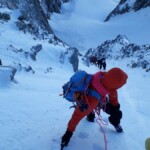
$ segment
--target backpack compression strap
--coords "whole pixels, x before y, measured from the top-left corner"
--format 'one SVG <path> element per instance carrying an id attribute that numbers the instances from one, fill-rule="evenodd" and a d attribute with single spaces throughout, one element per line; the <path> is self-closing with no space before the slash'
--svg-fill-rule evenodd
<path id="1" fill-rule="evenodd" d="M 93 89 L 89 89 L 87 95 L 89 95 L 95 97 L 100 103 L 101 97 L 101 96 L 97 91 Z"/>

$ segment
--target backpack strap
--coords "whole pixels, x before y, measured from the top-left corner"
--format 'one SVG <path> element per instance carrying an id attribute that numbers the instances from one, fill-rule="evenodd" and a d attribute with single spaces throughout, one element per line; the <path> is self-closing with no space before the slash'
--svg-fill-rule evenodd
<path id="1" fill-rule="evenodd" d="M 80 83 L 85 82 L 86 78 L 86 74 L 79 82 L 74 85 L 74 87 L 77 87 Z"/>
<path id="2" fill-rule="evenodd" d="M 97 73 L 93 75 L 92 86 L 97 92 L 98 90 L 98 93 L 100 93 L 102 97 L 102 100 L 105 99 L 107 94 L 109 94 L 109 93 L 104 87 L 100 81 L 100 78 L 103 78 L 101 72 L 97 72 Z"/>
<path id="3" fill-rule="evenodd" d="M 100 103 L 101 97 L 101 96 L 97 91 L 93 89 L 89 89 L 87 95 L 89 95 L 95 97 Z"/>

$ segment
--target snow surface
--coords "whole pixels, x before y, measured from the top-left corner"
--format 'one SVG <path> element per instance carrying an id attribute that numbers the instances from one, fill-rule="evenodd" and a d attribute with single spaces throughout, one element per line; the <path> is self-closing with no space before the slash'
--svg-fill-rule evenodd
<path id="1" fill-rule="evenodd" d="M 58 45 L 49 44 L 45 41 L 33 40 L 32 36 L 17 31 L 13 20 L 6 23 L 0 23 L 0 58 L 5 66 L 15 59 L 22 63 L 32 64 L 35 74 L 23 72 L 17 72 L 14 82 L 10 82 L 5 85 L 0 83 L 0 150 L 56 150 L 60 149 L 60 140 L 66 129 L 69 120 L 74 110 L 69 108 L 71 104 L 58 95 L 62 93 L 61 86 L 68 81 L 73 72 L 71 66 L 66 60 L 64 64 L 60 64 L 58 60 L 60 53 L 65 47 Z M 130 13 L 113 18 L 110 22 L 104 23 L 102 21 L 105 15 L 116 6 L 116 1 L 88 0 L 77 0 L 64 5 L 61 15 L 53 15 L 51 23 L 57 35 L 58 35 L 64 40 L 74 46 L 82 48 L 84 50 L 92 46 L 97 47 L 99 43 L 115 36 L 121 32 L 121 26 L 128 26 L 128 33 L 130 29 L 129 39 L 137 42 L 139 41 L 147 43 L 150 35 L 143 37 L 144 33 L 150 33 L 148 28 L 149 24 L 147 18 L 150 14 L 146 12 L 150 9 L 149 8 L 142 10 L 138 13 Z M 107 60 L 107 70 L 113 67 L 120 67 L 128 74 L 129 78 L 127 84 L 118 91 L 118 95 L 123 113 L 123 118 L 121 123 L 125 132 L 117 134 L 111 124 L 103 127 L 106 134 L 107 144 L 108 150 L 144 150 L 144 143 L 146 138 L 150 136 L 150 118 L 149 120 L 150 113 L 149 109 L 150 103 L 149 99 L 150 81 L 149 74 L 140 69 L 131 69 L 126 66 L 128 59 L 119 61 Z M 105 149 L 103 133 L 97 123 L 90 123 L 85 119 L 83 119 L 78 126 L 68 146 L 63 150 L 101 150 Z M 30 60 L 25 62 L 24 58 L 18 60 L 16 54 L 9 53 L 7 49 L 10 44 L 11 44 L 18 48 L 22 48 L 28 51 L 32 46 L 40 43 L 43 45 L 43 49 L 38 55 L 36 63 Z M 94 66 L 87 67 L 83 65 L 81 59 L 79 69 L 85 70 L 89 73 L 94 73 L 99 70 Z M 107 115 L 101 112 L 102 117 L 108 122 Z M 52 67 L 51 71 L 45 74 L 45 71 L 47 67 Z M 143 23 L 143 26 L 142 31 L 136 32 Z M 130 24 L 125 23 L 127 19 L 131 19 Z M 142 23 L 137 25 L 138 20 L 143 20 Z M 133 16 L 137 18 L 132 21 Z M 18 15 L 15 11 L 13 15 Z M 97 5 L 93 5 L 95 1 Z M 78 32 L 74 30 L 78 28 Z M 82 13 L 82 7 L 84 11 Z"/>
<path id="2" fill-rule="evenodd" d="M 149 22 L 150 14 L 150 7 L 148 7 L 137 12 L 133 11 L 129 13 L 125 13 L 124 15 L 119 15 L 116 17 L 111 18 L 109 22 L 104 22 L 104 21 L 110 12 L 117 6 L 118 2 L 114 0 L 72 0 L 72 2 L 64 4 L 62 10 L 62 14 L 54 14 L 51 18 L 50 24 L 55 32 L 55 34 L 69 44 L 79 48 L 79 50 L 86 50 L 92 47 L 95 48 L 99 45 L 106 40 L 108 40 L 115 39 L 118 34 L 126 35 L 131 41 L 132 43 L 141 44 L 149 44 L 150 34 L 149 25 L 150 27 L 150 20 Z M 128 2 L 132 3 L 136 0 L 128 0 Z"/>

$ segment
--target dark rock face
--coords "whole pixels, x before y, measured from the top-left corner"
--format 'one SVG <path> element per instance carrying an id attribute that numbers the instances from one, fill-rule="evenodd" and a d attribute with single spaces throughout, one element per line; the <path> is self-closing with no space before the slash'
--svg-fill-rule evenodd
<path id="1" fill-rule="evenodd" d="M 37 46 L 32 46 L 29 51 L 26 51 L 20 48 L 20 49 L 15 48 L 13 45 L 8 45 L 10 46 L 6 49 L 10 52 L 8 53 L 13 53 L 13 56 L 16 58 L 18 58 L 17 62 L 16 60 L 13 60 L 11 64 L 8 66 L 10 66 L 16 70 L 17 71 L 22 71 L 22 70 L 26 72 L 30 72 L 35 73 L 35 72 L 32 67 L 31 65 L 27 65 L 28 59 L 30 59 L 34 61 L 36 61 L 36 57 L 38 53 L 42 50 L 42 45 L 40 44 L 35 45 Z"/>
<path id="2" fill-rule="evenodd" d="M 43 0 L 41 1 L 41 5 L 42 5 L 44 9 L 43 10 L 45 9 L 46 10 L 46 14 L 54 12 L 59 13 L 60 13 L 61 5 L 61 1 L 59 0 Z"/>
<path id="3" fill-rule="evenodd" d="M 53 32 L 50 26 L 49 26 L 47 18 L 41 6 L 39 1 L 35 0 L 29 0 L 23 1 L 25 0 L 20 0 L 20 10 L 22 14 L 23 17 L 24 15 L 24 19 L 25 17 L 27 21 L 28 20 L 31 25 L 32 26 L 38 30 L 39 32 L 39 28 L 40 28 L 45 31 L 49 34 L 52 34 Z"/>
<path id="4" fill-rule="evenodd" d="M 130 11 L 130 6 L 128 5 L 127 0 L 121 0 L 120 2 L 117 6 L 106 18 L 105 21 L 107 21 L 110 20 L 110 18 L 117 15 L 123 14 Z M 122 8 L 120 9 L 120 7 Z M 121 6 L 122 6 L 122 7 Z"/>
<path id="5" fill-rule="evenodd" d="M 37 46 L 31 46 L 33 47 L 29 50 L 31 51 L 25 51 L 22 49 L 18 49 L 13 46 L 14 45 L 8 45 L 10 46 L 6 49 L 9 51 L 12 51 L 13 52 L 17 55 L 23 56 L 21 57 L 26 59 L 30 58 L 34 61 L 36 61 L 36 59 L 37 53 L 41 51 L 42 49 L 42 45 L 40 44 L 35 45 Z"/>
<path id="6" fill-rule="evenodd" d="M 0 11 L 0 20 L 5 21 L 7 21 L 11 19 L 10 14 L 6 13 L 1 13 Z"/>
<path id="7" fill-rule="evenodd" d="M 136 11 L 141 10 L 139 9 L 145 8 L 150 6 L 150 1 L 148 0 L 136 0 L 136 1 L 133 6 L 133 9 Z"/>
<path id="8" fill-rule="evenodd" d="M 30 0 L 0 0 L 0 7 L 6 7 L 10 9 L 15 9 L 19 8 L 21 12 L 22 15 L 19 17 L 17 22 L 16 23 L 17 27 L 24 32 L 24 33 L 29 32 L 39 38 L 40 37 L 41 39 L 41 33 L 43 38 L 43 36 L 47 36 L 49 34 L 53 34 L 53 32 L 48 22 L 48 19 L 50 19 L 50 14 L 53 12 L 60 13 L 62 2 L 68 2 L 69 0 Z M 5 17 L 6 19 L 6 16 Z M 8 20 L 8 17 L 7 18 Z"/>
<path id="9" fill-rule="evenodd" d="M 71 1 L 69 0 L 62 0 L 64 3 Z"/>
<path id="10" fill-rule="evenodd" d="M 26 66 L 22 68 L 27 72 L 32 72 L 34 75 L 35 72 L 30 65 Z"/>
<path id="11" fill-rule="evenodd" d="M 123 14 L 129 12 L 133 10 L 134 11 L 138 11 L 143 8 L 149 7 L 150 5 L 150 1 L 148 0 L 136 0 L 134 4 L 129 3 L 128 0 L 121 0 L 115 9 L 106 17 L 105 21 L 106 21 L 110 20 L 110 18 L 115 16 L 118 15 Z"/>
<path id="12" fill-rule="evenodd" d="M 36 26 L 31 23 L 26 23 L 26 21 L 24 20 L 20 20 L 22 21 L 18 20 L 16 23 L 16 25 L 20 31 L 23 31 L 25 33 L 29 33 L 33 35 L 34 35 L 39 38 L 40 36 L 39 31 L 37 27 L 38 26 Z"/>
<path id="13" fill-rule="evenodd" d="M 79 63 L 79 56 L 83 56 L 79 53 L 79 50 L 78 49 L 74 47 L 69 47 L 69 45 L 66 51 L 62 51 L 60 54 L 60 61 L 59 59 L 60 63 L 64 64 L 63 63 L 65 62 L 65 58 L 67 58 L 67 62 L 69 59 L 69 63 L 71 63 L 72 67 L 74 72 L 78 71 Z"/>
<path id="14" fill-rule="evenodd" d="M 14 9 L 18 8 L 19 0 L 0 0 L 0 3 L 1 7 L 6 7 L 10 9 Z"/>
<path id="15" fill-rule="evenodd" d="M 40 4 L 45 12 L 46 9 L 46 11 L 51 13 L 54 12 L 59 13 L 60 11 L 62 2 L 65 3 L 71 1 L 69 0 L 35 0 L 35 1 L 33 0 L 35 5 L 35 3 L 40 3 Z M 18 0 L 0 0 L 0 7 L 6 7 L 10 9 L 17 9 L 19 6 L 23 1 L 22 1 Z M 28 3 L 28 5 L 32 5 L 34 3 Z M 24 0 L 24 1 L 25 2 L 27 1 Z M 33 1 L 28 1 L 31 2 Z"/>
<path id="16" fill-rule="evenodd" d="M 40 44 L 36 45 L 38 46 L 33 46 L 31 49 L 30 58 L 31 56 L 32 60 L 36 61 L 36 56 L 38 52 L 42 50 L 42 45 Z"/>
<path id="17" fill-rule="evenodd" d="M 4 65 L 0 66 L 0 81 L 3 80 L 9 80 L 6 82 L 11 81 L 14 79 L 14 78 L 17 70 L 13 67 L 11 66 L 2 66 Z"/>
<path id="18" fill-rule="evenodd" d="M 133 43 L 130 43 L 130 42 L 126 36 L 119 35 L 113 40 L 108 40 L 101 44 L 101 45 L 94 49 L 89 49 L 85 55 L 83 59 L 85 64 L 88 65 L 89 65 L 90 58 L 91 56 L 95 56 L 99 59 L 103 57 L 107 59 L 113 59 L 117 60 L 125 58 L 130 58 L 131 61 L 126 65 L 130 66 L 132 68 L 139 67 L 143 69 L 148 72 L 150 69 L 150 45 L 137 45 Z"/>
<path id="19" fill-rule="evenodd" d="M 73 53 L 72 54 L 70 58 L 70 63 L 72 64 L 74 72 L 78 71 L 79 61 L 79 57 L 78 59 L 79 52 L 77 48 L 72 48 Z"/>

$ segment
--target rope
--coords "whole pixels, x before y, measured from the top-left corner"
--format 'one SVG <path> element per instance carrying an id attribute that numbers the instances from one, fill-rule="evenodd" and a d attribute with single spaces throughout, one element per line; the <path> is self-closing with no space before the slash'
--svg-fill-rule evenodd
<path id="1" fill-rule="evenodd" d="M 105 131 L 102 126 L 101 123 L 106 126 L 109 124 L 104 120 L 100 114 L 100 110 L 96 109 L 94 109 L 94 112 L 98 115 L 98 119 L 97 117 L 96 121 L 100 127 L 103 133 L 104 137 L 105 150 L 107 150 L 107 143 Z M 85 99 L 88 105 L 91 110 L 91 113 L 93 111 L 90 107 L 87 96 L 86 95 L 86 91 L 89 85 L 87 85 L 87 87 L 85 89 L 84 93 Z M 106 106 L 105 105 L 105 107 L 106 107 Z"/>
<path id="2" fill-rule="evenodd" d="M 100 126 L 104 136 L 105 149 L 106 150 L 107 150 L 107 144 L 106 135 L 105 131 L 102 126 L 101 123 L 103 123 L 101 118 L 98 116 L 98 119 L 97 117 L 96 121 L 99 125 Z M 103 119 L 103 121 L 104 121 L 104 120 Z M 100 122 L 99 123 L 99 121 L 100 121 Z"/>
<path id="3" fill-rule="evenodd" d="M 103 125 L 107 126 L 108 124 L 102 117 L 100 114 L 101 113 L 98 113 L 95 109 L 94 112 L 98 115 L 98 119 L 97 117 L 96 121 L 99 125 L 102 131 L 104 136 L 105 150 L 107 150 L 107 142 L 106 135 L 105 131 L 102 126 Z M 101 126 L 101 124 L 102 124 L 102 125 Z"/>

